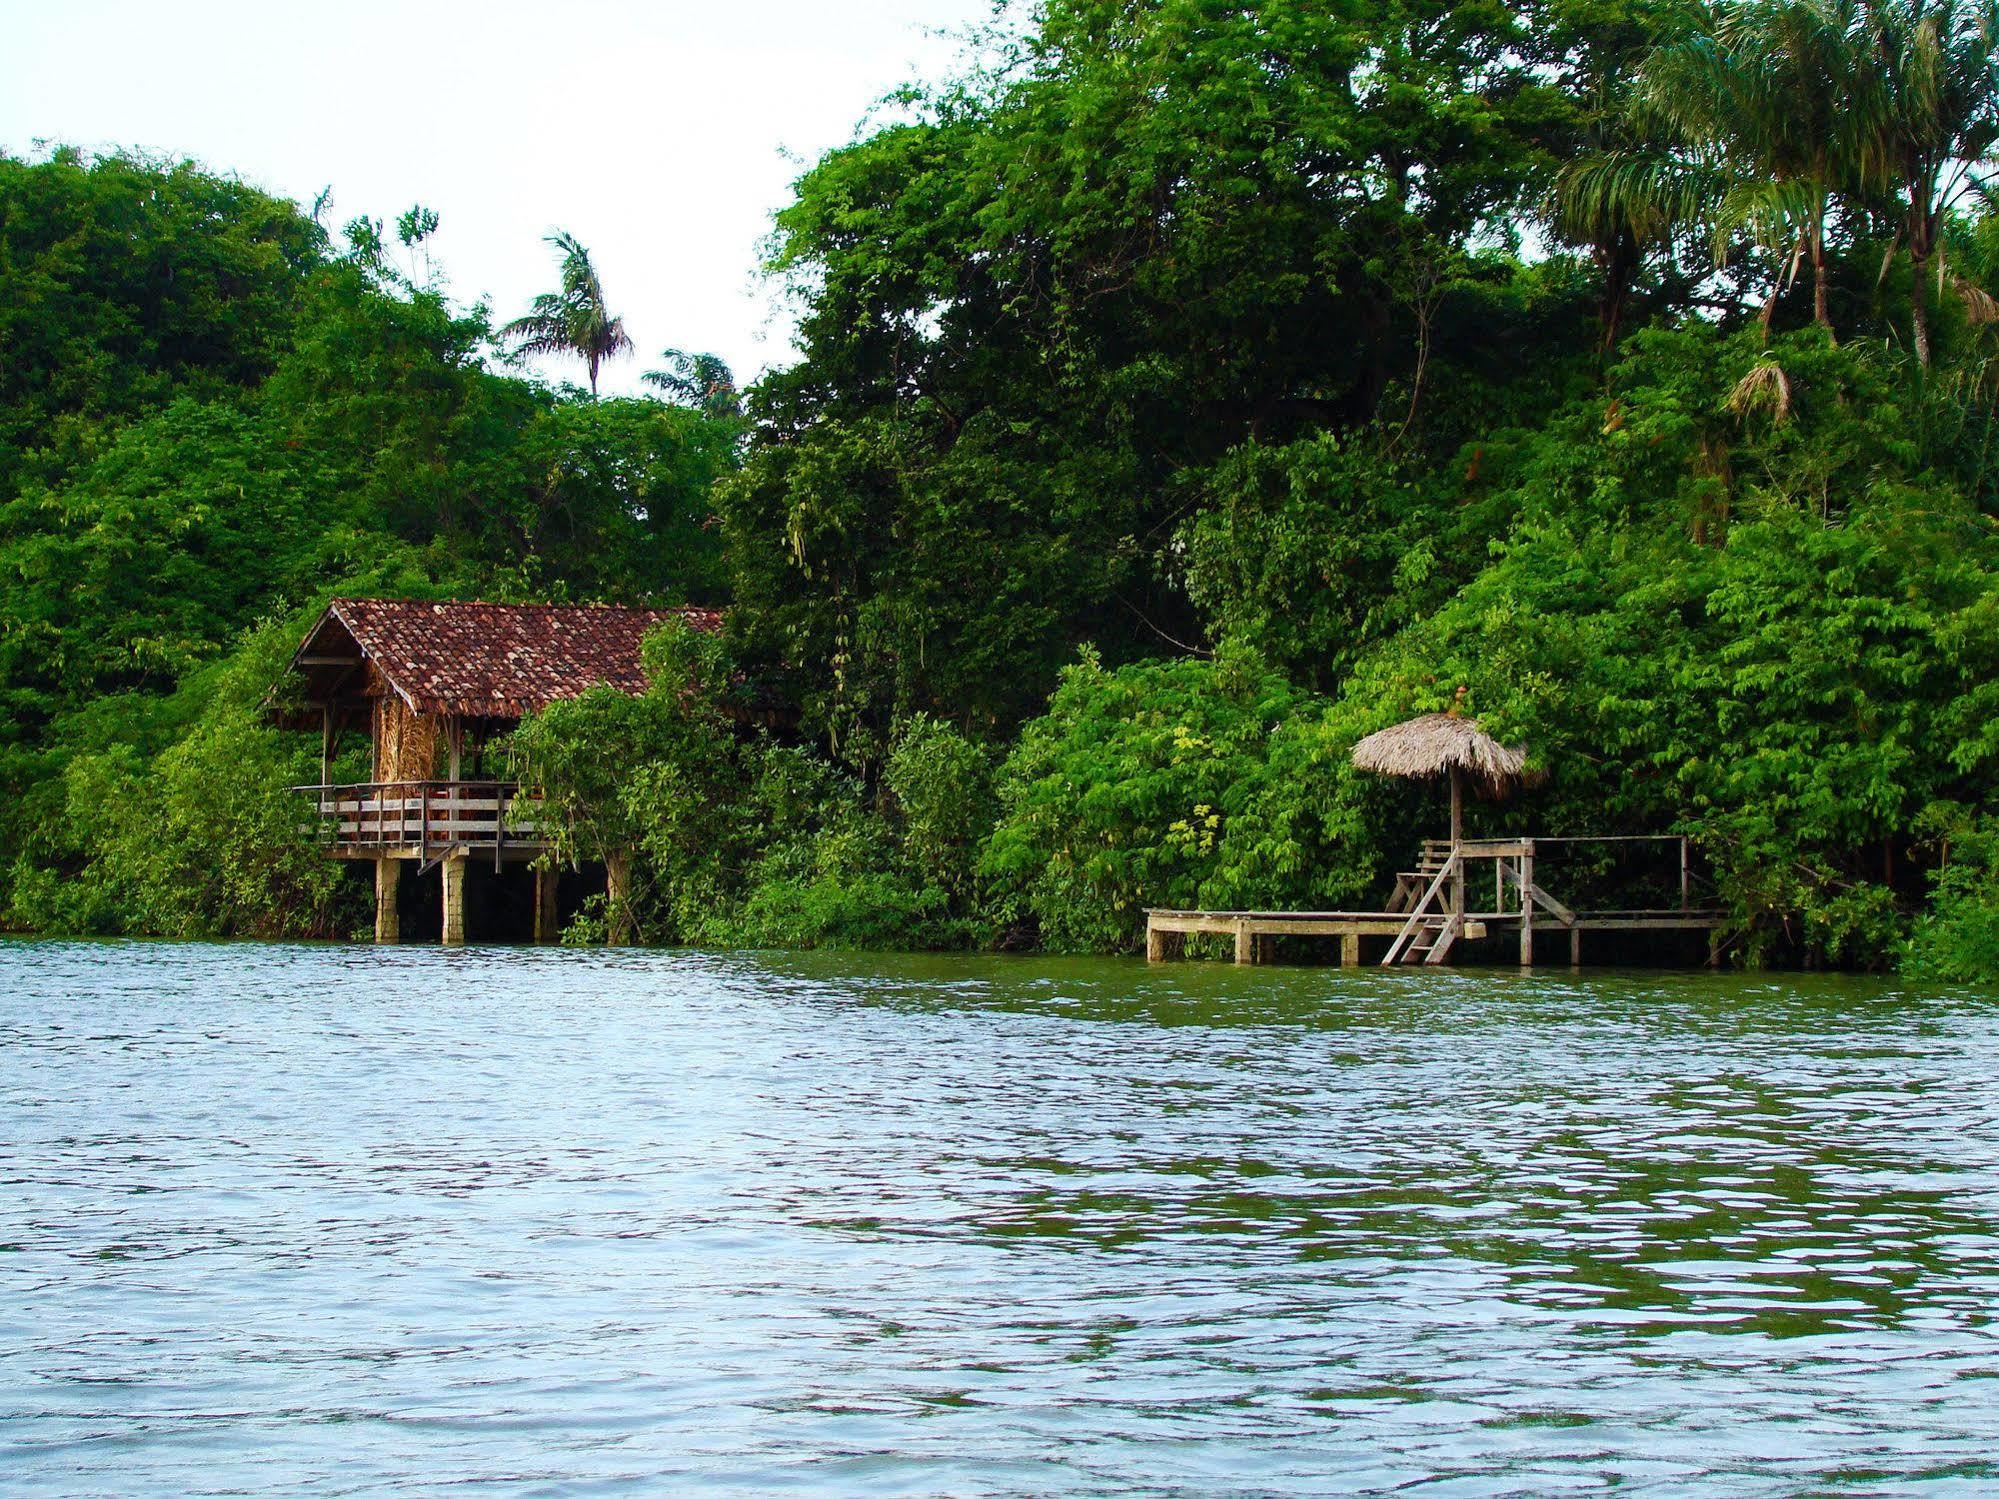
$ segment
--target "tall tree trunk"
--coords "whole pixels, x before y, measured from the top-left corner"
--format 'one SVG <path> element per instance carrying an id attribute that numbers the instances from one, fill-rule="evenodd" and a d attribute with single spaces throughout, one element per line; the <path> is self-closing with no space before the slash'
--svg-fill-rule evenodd
<path id="1" fill-rule="evenodd" d="M 1801 232 L 1788 257 L 1779 264 L 1771 292 L 1759 316 L 1761 342 L 1767 346 L 1770 336 L 1777 303 L 1787 285 L 1794 281 L 1798 264 L 1806 252 L 1807 235 Z"/>
<path id="2" fill-rule="evenodd" d="M 1597 375 L 1602 380 L 1615 348 L 1622 315 L 1629 300 L 1640 253 L 1630 235 L 1620 230 L 1603 258 L 1603 286 L 1598 305 L 1600 333 L 1597 355 Z"/>
<path id="3" fill-rule="evenodd" d="M 607 886 L 606 892 L 607 944 L 611 946 L 628 946 L 632 939 L 631 898 L 631 854 L 629 850 L 606 851 L 605 858 Z"/>
<path id="4" fill-rule="evenodd" d="M 1927 246 L 1911 244 L 1910 254 L 1913 270 L 1912 309 L 1913 343 L 1920 367 L 1926 371 L 1931 365 L 1931 346 L 1929 320 L 1927 263 L 1930 255 Z"/>
<path id="5" fill-rule="evenodd" d="M 1824 222 L 1822 216 L 1814 223 L 1810 237 L 1810 250 L 1813 270 L 1814 290 L 1814 322 L 1830 333 L 1831 325 L 1827 309 L 1827 269 L 1824 236 Z"/>

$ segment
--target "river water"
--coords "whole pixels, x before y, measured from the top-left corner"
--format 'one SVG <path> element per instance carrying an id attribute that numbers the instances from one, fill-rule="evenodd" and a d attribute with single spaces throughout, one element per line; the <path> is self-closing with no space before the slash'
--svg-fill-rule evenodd
<path id="1" fill-rule="evenodd" d="M 1395 973 L 1086 961 L 0 943 L 0 1489 L 10 1493 L 1424 1494 L 1999 1494 L 1999 999 L 1853 981 L 1617 974 Z"/>

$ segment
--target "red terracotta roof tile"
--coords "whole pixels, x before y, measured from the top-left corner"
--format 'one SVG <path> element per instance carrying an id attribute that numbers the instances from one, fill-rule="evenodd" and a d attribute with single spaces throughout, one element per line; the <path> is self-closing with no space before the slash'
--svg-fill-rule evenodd
<path id="1" fill-rule="evenodd" d="M 635 695 L 647 689 L 640 651 L 644 634 L 666 619 L 676 617 L 703 631 L 721 628 L 719 611 L 696 608 L 657 610 L 609 606 L 515 605 L 342 598 L 328 608 L 398 694 L 418 712 L 515 718 L 603 683 Z"/>

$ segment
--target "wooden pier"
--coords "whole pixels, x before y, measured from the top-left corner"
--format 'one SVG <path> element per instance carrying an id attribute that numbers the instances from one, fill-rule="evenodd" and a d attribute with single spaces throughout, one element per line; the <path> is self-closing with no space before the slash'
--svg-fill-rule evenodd
<path id="1" fill-rule="evenodd" d="M 1695 904 L 1689 845 L 1684 838 L 1592 838 L 1437 840 L 1425 842 L 1417 869 L 1401 872 L 1385 910 L 1316 912 L 1153 910 L 1147 911 L 1147 957 L 1154 962 L 1181 956 L 1187 934 L 1231 936 L 1236 963 L 1266 962 L 1272 938 L 1285 937 L 1338 937 L 1342 967 L 1362 963 L 1362 939 L 1386 938 L 1380 965 L 1442 965 L 1462 943 L 1514 934 L 1520 967 L 1532 966 L 1537 933 L 1566 933 L 1569 964 L 1582 963 L 1584 934 L 1641 931 L 1707 933 L 1710 963 L 1716 961 L 1723 913 Z M 1543 889 L 1536 874 L 1537 858 L 1553 850 L 1588 844 L 1669 844 L 1677 854 L 1677 906 L 1587 910 L 1573 908 Z M 1483 862 L 1493 866 L 1491 909 L 1476 909 L 1471 900 L 1469 869 Z"/>

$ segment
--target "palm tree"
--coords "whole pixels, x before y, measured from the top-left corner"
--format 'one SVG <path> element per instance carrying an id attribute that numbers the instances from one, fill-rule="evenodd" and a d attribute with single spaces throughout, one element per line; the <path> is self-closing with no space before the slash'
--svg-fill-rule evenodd
<path id="1" fill-rule="evenodd" d="M 528 313 L 499 329 L 499 337 L 512 343 L 514 358 L 551 354 L 575 356 L 585 361 L 592 396 L 597 394 L 599 370 L 605 360 L 630 353 L 634 348 L 621 319 L 608 313 L 603 287 L 586 248 L 573 235 L 557 229 L 545 241 L 561 252 L 561 291 L 536 296 Z"/>
<path id="2" fill-rule="evenodd" d="M 1807 258 L 1813 275 L 1813 321 L 1828 329 L 1826 231 L 1835 196 L 1861 182 L 1872 135 L 1878 76 L 1854 0 L 1738 0 L 1715 11 L 1710 25 L 1658 50 L 1644 67 L 1639 94 L 1640 114 L 1697 155 L 1725 160 L 1732 180 L 1717 206 L 1713 223 L 1718 261 L 1739 232 L 1795 264 Z M 1778 289 L 1787 275 L 1780 262 Z"/>
<path id="3" fill-rule="evenodd" d="M 1604 279 L 1598 312 L 1600 329 L 1599 364 L 1609 357 L 1616 344 L 1619 325 L 1636 278 L 1649 252 L 1672 243 L 1681 227 L 1699 221 L 1719 195 L 1719 175 L 1710 164 L 1629 139 L 1611 149 L 1574 159 L 1563 168 L 1555 184 L 1552 226 L 1559 236 L 1590 251 Z"/>
<path id="4" fill-rule="evenodd" d="M 1913 341 L 1920 365 L 1927 368 L 1931 361 L 1927 272 L 1949 214 L 1968 193 L 1985 191 L 1981 174 L 1999 145 L 1999 5 L 1953 0 L 1868 0 L 1864 26 L 1880 78 L 1866 160 L 1869 178 L 1902 198 L 1902 228 L 1914 273 L 1912 300 Z"/>
<path id="5" fill-rule="evenodd" d="M 695 353 L 669 348 L 660 355 L 666 368 L 647 371 L 641 377 L 642 381 L 662 391 L 673 402 L 696 409 L 717 420 L 735 419 L 741 415 L 741 402 L 732 370 L 721 357 L 710 353 Z"/>

